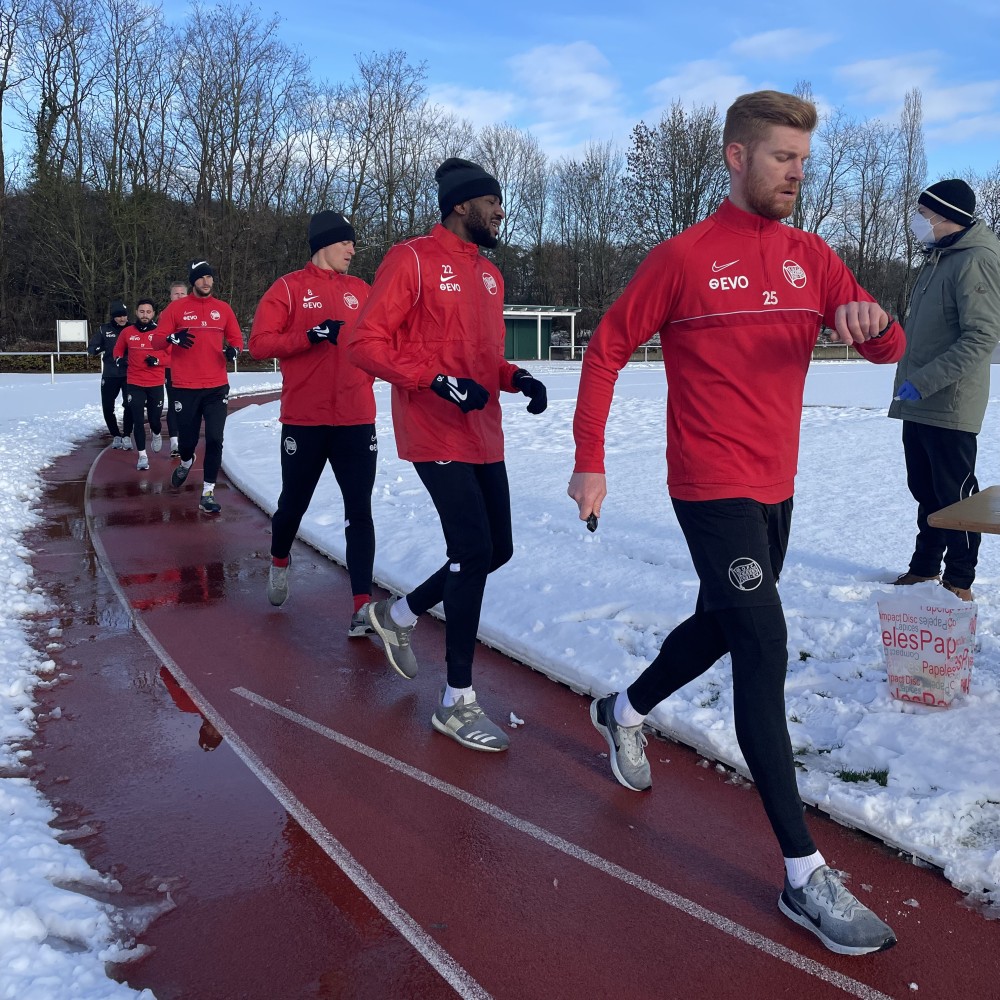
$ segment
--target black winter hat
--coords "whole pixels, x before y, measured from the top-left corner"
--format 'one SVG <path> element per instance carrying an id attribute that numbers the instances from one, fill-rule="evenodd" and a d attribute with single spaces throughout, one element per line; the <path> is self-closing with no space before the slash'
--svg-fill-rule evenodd
<path id="1" fill-rule="evenodd" d="M 189 265 L 189 285 L 193 285 L 199 278 L 206 276 L 216 277 L 214 271 L 207 261 L 203 259 L 192 259 Z"/>
<path id="2" fill-rule="evenodd" d="M 442 221 L 448 216 L 456 205 L 481 196 L 494 195 L 502 200 L 502 193 L 498 181 L 477 164 L 467 160 L 453 157 L 444 161 L 435 172 L 435 178 L 439 187 L 438 200 Z"/>
<path id="3" fill-rule="evenodd" d="M 356 242 L 356 234 L 353 227 L 342 214 L 331 211 L 322 211 L 312 216 L 310 220 L 308 230 L 308 238 L 311 255 L 325 247 L 340 242 L 347 241 Z"/>
<path id="4" fill-rule="evenodd" d="M 113 300 L 110 305 L 110 315 L 112 319 L 120 315 L 128 316 L 128 309 L 122 300 Z"/>
<path id="5" fill-rule="evenodd" d="M 965 181 L 960 179 L 949 179 L 934 183 L 923 190 L 918 199 L 918 203 L 945 218 L 967 228 L 973 223 L 976 204 L 975 193 Z"/>

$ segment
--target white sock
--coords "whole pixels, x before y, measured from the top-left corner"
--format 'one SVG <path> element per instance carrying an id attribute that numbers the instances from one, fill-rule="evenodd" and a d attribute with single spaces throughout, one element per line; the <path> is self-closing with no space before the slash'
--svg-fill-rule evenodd
<path id="1" fill-rule="evenodd" d="M 405 598 L 400 598 L 391 605 L 389 611 L 390 617 L 395 624 L 401 627 L 406 628 L 413 626 L 417 622 L 418 618 L 410 609 Z"/>
<path id="2" fill-rule="evenodd" d="M 475 700 L 475 693 L 473 687 L 457 688 L 446 685 L 442 699 L 442 703 L 444 707 L 453 707 L 461 697 L 468 704 Z"/>
<path id="3" fill-rule="evenodd" d="M 646 718 L 635 710 L 628 699 L 627 692 L 623 689 L 617 696 L 614 706 L 613 713 L 616 722 L 623 727 L 630 728 L 641 725 Z"/>
<path id="4" fill-rule="evenodd" d="M 203 496 L 214 492 L 215 483 L 203 482 Z"/>
<path id="5" fill-rule="evenodd" d="M 178 447 L 178 439 L 175 435 L 170 438 L 170 444 L 172 448 Z"/>
<path id="6" fill-rule="evenodd" d="M 144 449 L 140 451 L 139 450 L 138 456 L 142 458 L 144 458 L 148 457 L 145 449 Z"/>
<path id="7" fill-rule="evenodd" d="M 182 460 L 180 464 L 182 466 L 185 468 L 190 469 L 193 464 L 193 458 L 186 461 Z"/>
<path id="8" fill-rule="evenodd" d="M 819 867 L 825 864 L 825 860 L 822 854 L 817 851 L 807 857 L 795 858 L 784 858 L 788 880 L 793 888 L 802 888 L 808 881 L 813 872 Z"/>

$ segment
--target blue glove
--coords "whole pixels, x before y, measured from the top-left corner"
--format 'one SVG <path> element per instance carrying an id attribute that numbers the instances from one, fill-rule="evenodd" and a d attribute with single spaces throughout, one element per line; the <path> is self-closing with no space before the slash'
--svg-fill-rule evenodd
<path id="1" fill-rule="evenodd" d="M 529 413 L 540 414 L 547 408 L 547 391 L 545 385 L 531 375 L 527 370 L 520 369 L 512 376 L 512 385 L 531 400 L 526 408 Z"/>
<path id="2" fill-rule="evenodd" d="M 922 398 L 921 394 L 912 384 L 909 380 L 905 380 L 900 387 L 895 398 L 900 401 L 916 401 Z"/>
<path id="3" fill-rule="evenodd" d="M 237 358 L 238 352 L 237 348 L 227 342 L 223 347 L 223 352 L 228 362 L 232 362 Z"/>
<path id="4" fill-rule="evenodd" d="M 189 349 L 193 345 L 195 338 L 190 332 L 188 328 L 182 328 L 167 336 L 167 340 L 171 345 L 178 346 L 185 349 Z"/>

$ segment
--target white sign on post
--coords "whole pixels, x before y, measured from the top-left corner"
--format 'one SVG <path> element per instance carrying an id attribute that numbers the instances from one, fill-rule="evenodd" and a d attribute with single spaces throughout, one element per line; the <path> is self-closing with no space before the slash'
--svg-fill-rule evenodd
<path id="1" fill-rule="evenodd" d="M 86 345 L 88 341 L 88 325 L 86 320 L 57 320 L 57 353 L 59 353 L 63 344 L 74 344 L 81 343 Z"/>

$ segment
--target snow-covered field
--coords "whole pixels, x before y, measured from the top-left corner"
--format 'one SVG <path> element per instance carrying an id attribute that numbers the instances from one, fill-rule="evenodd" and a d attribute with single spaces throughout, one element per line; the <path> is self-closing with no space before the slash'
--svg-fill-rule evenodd
<path id="1" fill-rule="evenodd" d="M 893 370 L 860 363 L 815 364 L 808 379 L 792 539 L 780 586 L 789 625 L 788 711 L 804 797 L 852 824 L 941 866 L 951 881 L 980 901 L 1000 892 L 1000 644 L 997 639 L 998 538 L 984 538 L 977 589 L 980 640 L 970 693 L 948 710 L 906 705 L 889 698 L 875 602 L 908 561 L 915 509 L 906 489 L 898 422 L 885 419 Z M 579 365 L 527 364 L 549 386 L 549 411 L 537 418 L 526 413 L 524 396 L 506 396 L 503 401 L 515 531 L 515 556 L 488 584 L 482 627 L 483 639 L 578 689 L 603 693 L 626 685 L 653 657 L 664 635 L 692 610 L 698 584 L 664 490 L 664 375 L 660 364 L 632 365 L 620 378 L 608 430 L 609 495 L 597 534 L 587 533 L 565 491 L 572 464 L 571 423 Z M 0 995 L 26 1000 L 70 996 L 91 1000 L 139 995 L 104 978 L 104 961 L 126 957 L 129 938 L 117 915 L 72 886 L 115 885 L 88 868 L 76 848 L 57 841 L 48 823 L 55 814 L 26 778 L 15 776 L 0 780 Z M 0 376 L 0 765 L 8 775 L 25 763 L 19 743 L 33 731 L 33 689 L 53 673 L 53 663 L 29 645 L 23 618 L 46 607 L 19 537 L 39 519 L 40 470 L 101 426 L 97 376 Z M 375 576 L 393 590 L 404 591 L 440 564 L 444 546 L 434 511 L 411 466 L 395 456 L 388 411 L 388 386 L 378 385 L 380 458 L 374 505 L 378 546 Z M 728 670 L 724 661 L 658 708 L 650 722 L 712 756 L 742 766 L 734 735 Z M 272 507 L 280 488 L 277 403 L 247 408 L 231 416 L 226 430 L 225 470 L 265 507 Z M 336 557 L 343 558 L 342 511 L 333 478 L 325 475 L 303 527 L 303 536 Z M 1000 483 L 1000 372 L 995 368 L 994 400 L 980 439 L 980 484 Z M 238 392 L 277 384 L 264 375 L 239 375 L 231 381 Z M 839 774 L 887 770 L 886 784 L 843 781 Z M 920 588 L 931 602 L 940 599 L 940 589 L 928 584 Z M 530 725 L 531 705 L 517 709 Z"/>

